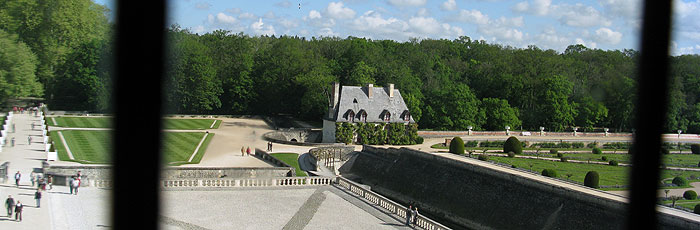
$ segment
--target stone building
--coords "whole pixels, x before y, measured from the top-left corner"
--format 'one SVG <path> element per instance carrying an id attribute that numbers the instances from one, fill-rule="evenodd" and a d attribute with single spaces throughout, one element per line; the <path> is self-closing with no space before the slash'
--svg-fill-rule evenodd
<path id="1" fill-rule="evenodd" d="M 337 122 L 360 123 L 415 123 L 398 89 L 394 89 L 394 84 L 388 84 L 388 87 L 374 87 L 372 83 L 365 86 L 341 86 L 336 82 L 332 84 L 331 95 L 331 102 L 328 113 L 323 120 L 323 136 L 322 141 L 325 143 L 332 143 L 336 142 L 336 136 L 335 134 Z"/>

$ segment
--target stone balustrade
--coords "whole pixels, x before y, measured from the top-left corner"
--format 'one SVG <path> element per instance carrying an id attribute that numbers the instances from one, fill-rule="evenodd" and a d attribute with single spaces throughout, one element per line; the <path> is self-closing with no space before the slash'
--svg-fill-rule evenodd
<path id="1" fill-rule="evenodd" d="M 161 189 L 167 190 L 181 188 L 221 188 L 244 187 L 277 187 L 281 186 L 285 187 L 290 186 L 306 186 L 329 185 L 335 181 L 335 177 L 282 177 L 278 178 L 255 178 L 237 179 L 233 178 L 229 179 L 179 179 L 161 180 Z"/>
<path id="2" fill-rule="evenodd" d="M 361 197 L 381 207 L 391 213 L 399 217 L 404 221 L 406 217 L 406 210 L 407 208 L 398 203 L 395 202 L 376 193 L 364 188 L 353 182 L 340 176 L 336 177 L 337 183 L 341 187 L 348 190 Z M 424 216 L 419 213 L 416 222 L 416 226 L 423 229 L 434 230 L 451 229 L 439 223 Z"/>

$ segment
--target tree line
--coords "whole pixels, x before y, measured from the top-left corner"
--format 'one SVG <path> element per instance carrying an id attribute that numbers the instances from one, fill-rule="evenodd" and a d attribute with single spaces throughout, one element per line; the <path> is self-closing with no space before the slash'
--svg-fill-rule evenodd
<path id="1" fill-rule="evenodd" d="M 453 40 L 413 39 L 403 42 L 352 37 L 343 38 L 333 37 L 307 38 L 292 36 L 254 36 L 222 30 L 199 35 L 174 24 L 167 29 L 168 47 L 166 57 L 166 112 L 171 113 L 204 114 L 290 114 L 304 119 L 319 120 L 327 113 L 329 84 L 336 81 L 344 85 L 366 85 L 385 86 L 392 82 L 399 89 L 420 129 L 449 130 L 466 130 L 470 125 L 475 130 L 503 130 L 506 125 L 514 129 L 564 131 L 575 125 L 581 131 L 591 131 L 606 127 L 613 131 L 631 131 L 635 113 L 637 64 L 639 53 L 634 50 L 609 50 L 591 49 L 581 45 L 571 45 L 563 52 L 541 49 L 535 46 L 520 48 L 487 43 L 464 36 Z M 52 109 L 109 112 L 109 96 L 113 55 L 113 23 L 108 20 L 109 10 L 88 0 L 60 1 L 0 0 L 0 99 L 3 103 L 8 98 L 31 96 L 44 97 Z M 665 125 L 667 133 L 680 129 L 687 133 L 700 133 L 700 55 L 684 55 L 671 58 L 671 83 L 668 118 Z"/>

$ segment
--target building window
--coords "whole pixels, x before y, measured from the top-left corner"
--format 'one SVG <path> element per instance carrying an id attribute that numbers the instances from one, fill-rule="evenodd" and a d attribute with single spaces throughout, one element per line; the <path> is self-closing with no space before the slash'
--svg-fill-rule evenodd
<path id="1" fill-rule="evenodd" d="M 348 111 L 347 120 L 350 122 L 354 122 L 355 113 L 351 110 Z"/>
<path id="2" fill-rule="evenodd" d="M 410 113 L 407 109 L 404 113 L 404 117 L 403 115 L 404 121 L 405 121 L 409 122 L 410 120 Z"/>
<path id="3" fill-rule="evenodd" d="M 390 112 L 387 111 L 384 116 L 384 120 L 385 122 L 389 122 L 390 120 L 391 115 Z"/>
<path id="4" fill-rule="evenodd" d="M 367 114 L 365 110 L 359 110 L 361 111 L 357 114 L 360 116 L 360 122 L 366 122 L 367 116 Z"/>

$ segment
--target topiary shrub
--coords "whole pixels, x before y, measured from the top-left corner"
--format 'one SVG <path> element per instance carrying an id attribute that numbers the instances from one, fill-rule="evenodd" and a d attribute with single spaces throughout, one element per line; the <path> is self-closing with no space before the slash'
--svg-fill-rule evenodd
<path id="1" fill-rule="evenodd" d="M 561 157 L 560 160 L 562 162 L 568 162 L 568 158 L 564 157 Z"/>
<path id="2" fill-rule="evenodd" d="M 688 185 L 688 181 L 685 178 L 679 176 L 675 177 L 672 181 L 672 183 L 678 186 L 686 186 Z"/>
<path id="3" fill-rule="evenodd" d="M 688 190 L 683 193 L 683 197 L 687 200 L 693 200 L 697 199 L 698 196 L 696 192 L 692 190 Z"/>
<path id="4" fill-rule="evenodd" d="M 564 157 L 562 153 L 556 153 L 557 157 L 560 158 Z"/>
<path id="5" fill-rule="evenodd" d="M 697 204 L 694 208 L 694 213 L 696 214 L 700 214 L 700 204 Z"/>
<path id="6" fill-rule="evenodd" d="M 551 155 L 552 154 L 553 155 L 558 154 L 558 150 L 554 149 L 550 149 L 549 151 Z"/>
<path id="7" fill-rule="evenodd" d="M 459 137 L 454 137 L 451 141 L 450 143 L 449 150 L 450 153 L 458 154 L 459 155 L 464 154 L 465 150 L 463 149 L 465 149 L 463 140 Z"/>
<path id="8" fill-rule="evenodd" d="M 694 154 L 700 154 L 700 144 L 692 144 L 691 147 L 691 152 Z"/>
<path id="9" fill-rule="evenodd" d="M 609 165 L 614 166 L 618 166 L 618 162 L 615 160 L 611 160 L 610 162 L 609 160 Z"/>
<path id="10" fill-rule="evenodd" d="M 508 152 L 507 155 L 509 158 L 514 158 L 515 157 L 515 153 L 511 152 Z"/>
<path id="11" fill-rule="evenodd" d="M 488 161 L 489 157 L 486 155 L 482 155 L 484 154 L 480 155 L 479 154 L 478 159 L 484 161 Z"/>
<path id="12" fill-rule="evenodd" d="M 590 187 L 593 188 L 599 188 L 599 174 L 595 171 L 589 171 L 586 175 L 584 179 L 584 186 Z"/>
<path id="13" fill-rule="evenodd" d="M 542 175 L 548 177 L 557 177 L 557 172 L 553 169 L 545 169 L 542 171 Z"/>
<path id="14" fill-rule="evenodd" d="M 504 152 L 509 153 L 507 152 L 512 152 L 516 154 L 522 154 L 522 145 L 520 141 L 514 136 L 512 136 L 508 138 L 504 144 L 503 147 Z"/>
<path id="15" fill-rule="evenodd" d="M 592 149 L 592 153 L 595 154 L 602 154 L 602 153 L 601 149 L 600 149 L 596 147 Z"/>
<path id="16" fill-rule="evenodd" d="M 601 160 L 604 161 L 608 161 L 608 160 L 607 156 L 602 156 Z"/>

